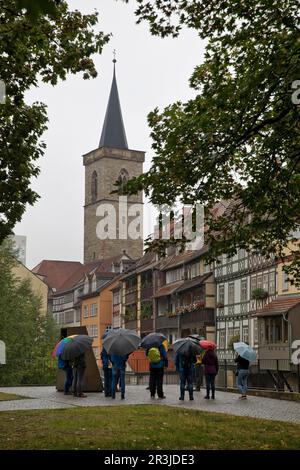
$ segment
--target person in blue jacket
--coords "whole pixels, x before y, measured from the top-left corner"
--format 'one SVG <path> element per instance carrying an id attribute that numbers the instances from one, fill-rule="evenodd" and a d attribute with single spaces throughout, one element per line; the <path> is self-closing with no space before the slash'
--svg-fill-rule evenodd
<path id="1" fill-rule="evenodd" d="M 166 398 L 163 391 L 163 385 L 164 367 L 168 367 L 168 362 L 166 348 L 162 345 L 158 348 L 160 355 L 160 360 L 157 362 L 152 362 L 150 358 L 150 354 L 149 353 L 152 348 L 148 349 L 146 353 L 148 357 L 149 361 L 150 377 L 149 385 L 151 397 L 152 398 L 156 397 L 155 396 L 156 391 L 158 396 L 160 399 Z"/>
<path id="2" fill-rule="evenodd" d="M 67 360 L 63 360 L 59 354 L 58 363 L 58 368 L 64 370 L 65 374 L 64 393 L 66 395 L 68 395 L 72 386 L 73 380 L 73 372 L 72 367 L 69 361 Z"/>
<path id="3" fill-rule="evenodd" d="M 102 364 L 104 375 L 104 387 L 105 397 L 111 397 L 112 393 L 112 367 L 109 354 L 106 352 L 105 348 L 102 348 L 101 356 Z"/>
<path id="4" fill-rule="evenodd" d="M 125 399 L 125 375 L 126 363 L 128 359 L 129 355 L 125 355 L 110 355 L 110 360 L 112 364 L 112 376 L 111 395 L 112 399 L 115 399 L 115 395 L 117 383 L 117 379 L 119 375 L 120 379 L 121 395 L 121 399 Z"/>

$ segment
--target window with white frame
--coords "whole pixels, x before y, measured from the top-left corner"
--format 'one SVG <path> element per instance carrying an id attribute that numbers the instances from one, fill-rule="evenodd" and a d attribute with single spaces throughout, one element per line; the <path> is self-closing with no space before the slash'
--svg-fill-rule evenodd
<path id="1" fill-rule="evenodd" d="M 92 325 L 88 326 L 88 332 L 90 337 L 94 338 L 98 337 L 98 326 L 96 325 Z"/>
<path id="2" fill-rule="evenodd" d="M 96 304 L 91 304 L 90 312 L 90 316 L 93 317 L 95 317 L 97 315 L 98 311 L 98 305 Z"/>
<path id="3" fill-rule="evenodd" d="M 218 347 L 221 349 L 225 349 L 226 330 L 225 329 L 221 329 L 220 331 L 219 329 L 219 342 Z"/>
<path id="4" fill-rule="evenodd" d="M 84 294 L 87 294 L 89 290 L 89 283 L 88 278 L 86 278 L 84 284 Z"/>
<path id="5" fill-rule="evenodd" d="M 224 284 L 220 285 L 219 286 L 218 299 L 218 303 L 222 305 L 224 305 L 225 301 L 225 288 Z"/>
<path id="6" fill-rule="evenodd" d="M 83 308 L 83 316 L 84 318 L 88 318 L 89 314 L 89 307 L 88 305 L 84 305 Z"/>
<path id="7" fill-rule="evenodd" d="M 287 291 L 289 289 L 289 285 L 288 274 L 284 271 L 282 269 L 282 289 L 283 291 Z"/>
<path id="8" fill-rule="evenodd" d="M 247 279 L 242 279 L 241 282 L 241 302 L 243 302 L 247 301 L 247 297 L 248 293 L 247 292 Z"/>
<path id="9" fill-rule="evenodd" d="M 249 343 L 249 326 L 247 325 L 248 326 L 243 326 L 242 329 L 242 338 L 243 342 L 248 343 Z"/>
<path id="10" fill-rule="evenodd" d="M 235 297 L 234 286 L 234 282 L 228 284 L 228 303 L 230 304 L 234 304 Z"/>
<path id="11" fill-rule="evenodd" d="M 275 293 L 275 271 L 271 271 L 270 273 L 269 271 L 269 295 L 274 295 Z"/>
<path id="12" fill-rule="evenodd" d="M 200 275 L 200 260 L 199 262 L 192 264 L 190 268 L 190 273 L 191 273 L 190 277 L 192 278 L 196 277 Z"/>
<path id="13" fill-rule="evenodd" d="M 179 268 L 177 269 L 171 270 L 166 273 L 166 284 L 168 284 L 183 279 L 183 268 Z"/>

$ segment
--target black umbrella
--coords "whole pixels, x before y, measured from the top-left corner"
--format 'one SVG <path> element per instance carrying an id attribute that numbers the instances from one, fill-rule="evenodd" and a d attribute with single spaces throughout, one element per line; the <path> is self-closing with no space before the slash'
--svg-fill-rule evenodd
<path id="1" fill-rule="evenodd" d="M 161 333 L 153 332 L 144 337 L 141 342 L 140 346 L 145 349 L 148 349 L 152 347 L 158 347 L 167 339 L 166 336 Z"/>
<path id="2" fill-rule="evenodd" d="M 197 342 L 193 339 L 189 337 L 185 338 L 184 338 L 176 340 L 173 345 L 174 351 L 177 353 L 183 354 L 188 356 L 191 355 L 199 355 L 203 350 L 198 342 Z"/>
<path id="3" fill-rule="evenodd" d="M 106 337 L 103 341 L 103 346 L 108 354 L 119 355 L 124 355 L 129 354 L 138 348 L 141 341 L 141 339 L 136 332 L 131 330 L 120 328 L 121 329 L 111 331 Z"/>
<path id="4" fill-rule="evenodd" d="M 93 339 L 86 335 L 76 335 L 65 338 L 71 340 L 65 343 L 62 351 L 61 356 L 63 360 L 71 360 L 77 357 L 86 351 L 91 348 L 93 340 Z"/>

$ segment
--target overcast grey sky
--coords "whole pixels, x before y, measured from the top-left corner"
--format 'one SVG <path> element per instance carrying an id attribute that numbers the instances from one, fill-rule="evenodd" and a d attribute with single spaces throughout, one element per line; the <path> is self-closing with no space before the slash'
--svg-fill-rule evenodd
<path id="1" fill-rule="evenodd" d="M 114 35 L 101 55 L 94 57 L 99 76 L 92 80 L 83 80 L 81 75 L 74 76 L 68 75 L 67 80 L 55 86 L 41 84 L 39 88 L 31 90 L 27 96 L 28 101 L 42 101 L 48 105 L 49 127 L 43 138 L 47 145 L 46 153 L 39 163 L 41 170 L 39 177 L 33 181 L 33 187 L 41 197 L 33 207 L 28 207 L 21 222 L 15 228 L 15 234 L 27 235 L 27 265 L 30 269 L 43 259 L 83 260 L 83 215 L 84 193 L 84 169 L 81 156 L 98 147 L 102 126 L 110 89 L 113 69 L 112 58 L 113 49 L 117 50 L 117 80 L 123 116 L 129 148 L 146 151 L 146 161 L 144 169 L 149 168 L 153 154 L 147 121 L 147 114 L 157 106 L 161 109 L 174 101 L 191 99 L 196 93 L 188 87 L 188 80 L 195 66 L 203 62 L 204 44 L 193 31 L 184 31 L 179 39 L 161 39 L 151 36 L 147 24 L 136 25 L 134 13 L 136 4 L 134 0 L 127 5 L 120 1 L 110 0 L 69 0 L 70 7 L 88 13 L 96 9 L 100 12 L 98 29 Z M 152 230 L 151 211 L 147 210 L 146 204 L 144 218 L 144 233 L 146 237 Z"/>

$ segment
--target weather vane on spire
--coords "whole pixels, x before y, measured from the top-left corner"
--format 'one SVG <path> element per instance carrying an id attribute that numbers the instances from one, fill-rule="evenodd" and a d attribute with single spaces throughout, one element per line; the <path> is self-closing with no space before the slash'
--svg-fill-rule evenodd
<path id="1" fill-rule="evenodd" d="M 114 65 L 117 61 L 116 58 L 116 51 L 114 48 L 113 53 L 114 59 L 113 60 Z"/>

